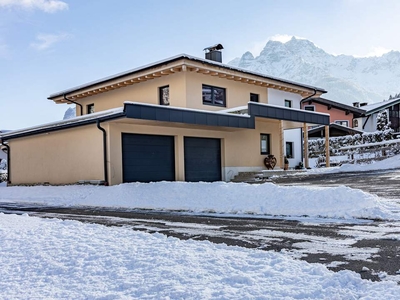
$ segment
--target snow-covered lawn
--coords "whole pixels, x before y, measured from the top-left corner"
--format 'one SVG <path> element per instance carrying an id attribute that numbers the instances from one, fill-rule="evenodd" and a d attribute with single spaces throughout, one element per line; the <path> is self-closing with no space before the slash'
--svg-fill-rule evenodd
<path id="1" fill-rule="evenodd" d="M 400 288 L 395 282 L 373 282 L 361 279 L 359 275 L 350 271 L 332 272 L 322 265 L 294 260 L 285 254 L 202 242 L 190 240 L 184 241 L 158 234 L 151 234 L 134 231 L 129 229 L 53 219 L 43 219 L 32 217 L 0 214 L 0 299 L 257 299 L 398 299 Z"/>

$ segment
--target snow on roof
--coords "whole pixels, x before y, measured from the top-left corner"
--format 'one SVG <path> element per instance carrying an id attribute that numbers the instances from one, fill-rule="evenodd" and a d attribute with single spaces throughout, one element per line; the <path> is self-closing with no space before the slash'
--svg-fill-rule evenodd
<path id="1" fill-rule="evenodd" d="M 106 117 L 119 114 L 123 112 L 124 107 L 116 108 L 95 113 L 89 114 L 68 119 L 53 122 L 39 125 L 31 127 L 21 129 L 7 132 L 7 133 L 0 135 L 0 139 L 6 139 L 13 136 L 20 134 L 31 132 L 39 130 L 44 130 L 52 128 L 55 128 L 67 125 L 77 124 L 93 120 L 99 119 L 103 117 Z"/>
<path id="2" fill-rule="evenodd" d="M 396 99 L 386 100 L 381 102 L 375 103 L 361 107 L 366 110 L 367 114 L 373 112 L 378 109 L 380 108 L 383 109 L 389 106 L 396 104 L 396 102 L 400 102 L 400 98 L 394 98 Z"/>
<path id="3" fill-rule="evenodd" d="M 72 92 L 105 82 L 121 77 L 164 64 L 177 60 L 182 59 L 187 59 L 204 63 L 232 70 L 273 80 L 281 82 L 295 85 L 311 89 L 314 89 L 323 93 L 326 93 L 327 91 L 321 88 L 292 81 L 256 72 L 251 71 L 241 68 L 232 66 L 218 62 L 206 59 L 204 59 L 185 54 L 180 54 L 175 56 L 146 65 L 126 71 L 113 75 L 97 80 L 81 85 L 52 94 L 47 98 L 50 99 L 71 93 Z"/>

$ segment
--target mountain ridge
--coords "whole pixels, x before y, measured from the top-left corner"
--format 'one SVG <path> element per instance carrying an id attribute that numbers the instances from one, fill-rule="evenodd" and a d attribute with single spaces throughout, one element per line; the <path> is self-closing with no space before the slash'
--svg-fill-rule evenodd
<path id="1" fill-rule="evenodd" d="M 240 58 L 236 58 L 228 63 L 230 65 L 284 79 L 321 87 L 329 92 L 323 96 L 332 100 L 350 105 L 354 102 L 363 102 L 374 103 L 382 101 L 399 90 L 398 84 L 400 77 L 400 51 L 391 51 L 379 57 L 368 57 L 362 58 L 344 54 L 338 55 L 329 54 L 309 40 L 292 37 L 288 42 L 282 42 L 269 40 L 259 55 L 255 57 L 250 51 L 246 51 Z"/>

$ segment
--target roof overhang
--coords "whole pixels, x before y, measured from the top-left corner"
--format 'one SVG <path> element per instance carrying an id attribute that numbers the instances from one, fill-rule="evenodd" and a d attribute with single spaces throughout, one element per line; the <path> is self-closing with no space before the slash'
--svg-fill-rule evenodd
<path id="1" fill-rule="evenodd" d="M 327 99 L 319 97 L 315 97 L 307 99 L 300 101 L 305 104 L 310 105 L 315 102 L 324 105 L 329 109 L 334 108 L 344 111 L 347 114 L 352 113 L 355 117 L 359 117 L 365 114 L 366 110 L 359 108 L 358 108 L 341 103 Z"/>
<path id="2" fill-rule="evenodd" d="M 184 54 L 178 56 L 149 65 L 135 69 L 66 90 L 50 95 L 48 99 L 55 101 L 57 103 L 72 103 L 64 98 L 64 94 L 69 99 L 73 101 L 121 88 L 162 77 L 181 72 L 192 72 L 225 79 L 268 88 L 272 88 L 280 90 L 299 94 L 303 97 L 308 97 L 312 95 L 320 96 L 322 94 L 327 92 L 323 89 L 298 83 L 291 81 L 265 75 L 260 73 L 254 72 L 213 61 L 194 57 Z"/>
<path id="3" fill-rule="evenodd" d="M 361 134 L 364 132 L 353 128 L 344 126 L 334 123 L 330 123 L 329 126 L 329 136 L 332 137 L 343 136 L 348 135 Z M 312 128 L 308 130 L 308 135 L 311 139 L 313 137 L 316 138 L 320 138 L 325 137 L 325 127 L 323 126 L 317 126 L 319 127 Z"/>
<path id="4" fill-rule="evenodd" d="M 8 132 L 0 136 L 0 140 L 5 141 L 18 138 L 76 127 L 83 126 L 100 122 L 111 121 L 124 118 L 157 122 L 161 122 L 211 127 L 217 128 L 248 129 L 255 129 L 255 117 L 275 120 L 280 120 L 301 123 L 307 123 L 308 125 L 319 124 L 325 125 L 329 124 L 329 115 L 325 114 L 272 105 L 248 102 L 248 114 L 237 114 L 233 112 L 227 112 L 209 111 L 174 107 L 131 102 L 125 102 L 124 107 L 77 117 L 68 120 L 64 120 L 24 129 Z M 243 106 L 239 108 L 243 111 Z"/>

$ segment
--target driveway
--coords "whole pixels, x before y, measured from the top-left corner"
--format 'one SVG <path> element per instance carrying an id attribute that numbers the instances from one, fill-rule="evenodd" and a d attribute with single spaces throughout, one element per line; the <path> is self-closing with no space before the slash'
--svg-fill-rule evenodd
<path id="1" fill-rule="evenodd" d="M 357 272 L 364 278 L 374 280 L 392 280 L 400 283 L 400 222 L 361 220 L 344 221 L 340 220 L 301 218 L 291 219 L 290 218 L 224 217 L 220 215 L 199 215 L 180 213 L 171 213 L 151 211 L 125 210 L 111 210 L 96 208 L 76 208 L 34 207 L 0 203 L 0 212 L 9 213 L 28 213 L 35 216 L 52 218 L 71 219 L 86 222 L 103 224 L 107 226 L 126 226 L 136 230 L 152 233 L 156 232 L 181 239 L 206 240 L 215 243 L 224 243 L 228 245 L 284 252 L 293 257 L 312 263 L 320 263 L 324 264 L 333 271 L 350 270 Z M 397 189 L 400 178 L 400 170 L 360 173 L 331 174 L 283 177 L 272 179 L 277 184 L 288 185 L 307 185 L 332 186 L 344 184 L 354 188 L 358 188 L 400 202 L 400 193 Z"/>

